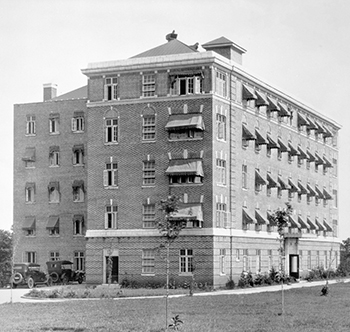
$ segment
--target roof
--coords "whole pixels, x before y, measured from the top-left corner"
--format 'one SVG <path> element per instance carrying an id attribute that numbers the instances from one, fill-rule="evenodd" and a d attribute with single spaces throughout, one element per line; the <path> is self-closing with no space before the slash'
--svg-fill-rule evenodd
<path id="1" fill-rule="evenodd" d="M 59 100 L 78 99 L 82 99 L 87 98 L 87 85 L 71 91 L 62 95 L 56 97 L 50 100 Z"/>
<path id="2" fill-rule="evenodd" d="M 136 58 L 149 57 L 158 56 L 169 55 L 178 54 L 193 53 L 197 53 L 197 51 L 189 46 L 176 39 L 172 40 L 159 46 L 146 51 L 132 57 L 130 58 Z"/>
<path id="3" fill-rule="evenodd" d="M 234 43 L 230 40 L 225 37 L 221 37 L 206 43 L 201 46 L 204 48 L 212 48 L 217 47 L 230 46 L 234 48 L 235 50 L 240 52 L 241 53 L 245 53 L 246 51 L 245 49 L 238 45 Z"/>

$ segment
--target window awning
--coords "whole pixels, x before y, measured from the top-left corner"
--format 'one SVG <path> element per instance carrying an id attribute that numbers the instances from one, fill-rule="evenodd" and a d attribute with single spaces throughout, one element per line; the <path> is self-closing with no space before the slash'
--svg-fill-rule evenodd
<path id="1" fill-rule="evenodd" d="M 273 98 L 269 96 L 267 98 L 268 103 L 269 101 L 269 106 L 267 107 L 268 111 L 273 112 L 278 112 L 280 111 L 280 107 L 278 105 L 277 101 Z"/>
<path id="2" fill-rule="evenodd" d="M 267 138 L 268 142 L 267 147 L 270 149 L 279 149 L 280 147 L 278 143 L 272 138 L 270 134 L 267 134 Z"/>
<path id="3" fill-rule="evenodd" d="M 23 230 L 34 230 L 35 228 L 35 217 L 33 216 L 26 216 L 23 224 L 22 227 Z"/>
<path id="4" fill-rule="evenodd" d="M 310 184 L 308 182 L 307 186 L 308 192 L 309 190 L 308 196 L 317 196 L 317 195 L 316 191 L 312 188 Z"/>
<path id="5" fill-rule="evenodd" d="M 288 179 L 288 183 L 290 187 L 290 192 L 299 192 L 299 188 L 297 184 L 290 178 Z"/>
<path id="6" fill-rule="evenodd" d="M 72 149 L 74 153 L 75 152 L 82 152 L 80 153 L 84 154 L 84 145 L 82 144 L 78 144 L 80 145 L 74 145 Z"/>
<path id="7" fill-rule="evenodd" d="M 254 134 L 250 132 L 250 131 L 247 127 L 246 125 L 242 124 L 242 139 L 249 140 L 255 140 L 256 138 Z"/>
<path id="8" fill-rule="evenodd" d="M 267 173 L 268 188 L 274 188 L 279 187 L 279 185 L 277 181 L 273 179 L 271 174 L 269 173 Z"/>
<path id="9" fill-rule="evenodd" d="M 323 191 L 324 199 L 328 200 L 332 200 L 333 198 L 331 194 L 324 188 L 323 187 Z"/>
<path id="10" fill-rule="evenodd" d="M 269 211 L 267 211 L 267 220 L 269 221 L 269 225 L 272 226 L 277 226 L 277 221 L 273 218 L 273 214 Z"/>
<path id="11" fill-rule="evenodd" d="M 255 210 L 255 218 L 257 222 L 257 224 L 264 224 L 269 225 L 269 221 L 257 210 Z"/>
<path id="12" fill-rule="evenodd" d="M 51 189 L 55 189 L 58 190 L 59 188 L 59 182 L 53 182 L 55 181 L 51 182 L 50 182 L 48 186 L 49 190 Z"/>
<path id="13" fill-rule="evenodd" d="M 170 72 L 169 75 L 171 77 L 186 77 L 199 76 L 204 77 L 203 71 L 198 69 L 197 70 L 193 69 L 195 70 L 190 70 L 176 71 Z"/>
<path id="14" fill-rule="evenodd" d="M 265 94 L 261 92 L 257 91 L 255 91 L 256 97 L 257 95 L 257 99 L 255 103 L 255 104 L 257 107 L 264 106 L 268 106 L 269 104 L 269 102 Z"/>
<path id="15" fill-rule="evenodd" d="M 174 159 L 176 160 L 171 160 L 169 161 L 169 165 L 165 173 L 169 175 L 194 175 L 204 177 L 203 167 L 202 164 L 202 160 L 192 159 Z"/>
<path id="16" fill-rule="evenodd" d="M 324 163 L 324 167 L 329 167 L 327 168 L 333 167 L 333 165 L 331 161 L 325 156 L 323 157 Z"/>
<path id="17" fill-rule="evenodd" d="M 308 122 L 309 123 L 308 127 L 311 131 L 313 129 L 317 129 L 317 127 L 315 121 L 308 116 L 307 115 L 306 119 Z"/>
<path id="18" fill-rule="evenodd" d="M 243 100 L 255 100 L 257 99 L 257 95 L 255 93 L 254 88 L 251 87 L 247 85 L 243 84 L 242 97 Z"/>
<path id="19" fill-rule="evenodd" d="M 74 215 L 73 218 L 74 221 L 79 221 L 83 222 L 84 220 L 84 216 L 82 215 Z"/>
<path id="20" fill-rule="evenodd" d="M 316 225 L 317 225 L 320 231 L 327 231 L 326 227 L 320 222 L 318 218 L 315 218 Z"/>
<path id="21" fill-rule="evenodd" d="M 307 217 L 307 222 L 309 225 L 311 230 L 318 230 L 318 226 L 312 221 L 310 217 Z"/>
<path id="22" fill-rule="evenodd" d="M 324 127 L 325 131 L 325 133 L 323 135 L 324 138 L 331 137 L 333 137 L 333 135 L 329 128 L 327 128 L 329 127 L 325 125 Z"/>
<path id="23" fill-rule="evenodd" d="M 35 188 L 35 183 L 31 182 L 27 182 L 25 185 L 26 190 L 28 188 L 36 189 Z"/>
<path id="24" fill-rule="evenodd" d="M 84 111 L 74 111 L 74 115 L 72 116 L 77 117 L 84 117 Z"/>
<path id="25" fill-rule="evenodd" d="M 52 154 L 54 152 L 59 152 L 60 149 L 59 146 L 50 146 L 49 149 L 49 154 Z"/>
<path id="26" fill-rule="evenodd" d="M 262 135 L 257 128 L 255 131 L 256 141 L 258 145 L 264 145 L 268 144 L 268 142 Z"/>
<path id="27" fill-rule="evenodd" d="M 52 229 L 58 227 L 59 220 L 59 216 L 49 216 L 48 222 L 46 228 L 48 229 Z"/>
<path id="28" fill-rule="evenodd" d="M 170 217 L 171 220 L 194 220 L 203 221 L 203 218 L 202 205 L 197 203 L 193 204 L 189 204 L 185 203 L 187 204 L 180 204 L 177 212 L 173 213 Z"/>
<path id="29" fill-rule="evenodd" d="M 306 117 L 306 116 L 299 112 L 297 112 L 297 122 L 298 126 L 309 126 L 310 123 L 308 121 Z"/>
<path id="30" fill-rule="evenodd" d="M 333 232 L 333 230 L 332 226 L 327 223 L 326 219 L 323 219 L 323 225 L 325 226 L 326 230 L 326 231 L 331 232 Z"/>
<path id="31" fill-rule="evenodd" d="M 279 115 L 282 117 L 290 117 L 291 115 L 287 105 L 281 102 L 278 102 L 278 104 L 280 108 Z"/>
<path id="32" fill-rule="evenodd" d="M 290 186 L 283 180 L 281 176 L 279 176 L 278 179 L 278 181 L 280 185 L 281 190 L 289 190 L 290 188 Z"/>
<path id="33" fill-rule="evenodd" d="M 317 159 L 316 158 L 308 149 L 307 152 L 309 162 L 313 162 Z"/>
<path id="34" fill-rule="evenodd" d="M 56 119 L 60 117 L 60 114 L 58 113 L 50 113 L 49 116 L 50 119 Z"/>
<path id="35" fill-rule="evenodd" d="M 318 152 L 315 153 L 316 159 L 315 163 L 316 165 L 320 165 L 324 164 L 324 160 L 323 159 L 318 153 Z"/>
<path id="36" fill-rule="evenodd" d="M 307 188 L 303 185 L 301 181 L 298 181 L 298 186 L 300 190 L 300 194 L 302 195 L 305 194 L 309 194 L 309 192 Z"/>
<path id="37" fill-rule="evenodd" d="M 280 147 L 280 151 L 283 152 L 289 152 L 289 148 L 287 144 L 285 144 L 281 138 L 278 138 L 278 143 Z"/>
<path id="38" fill-rule="evenodd" d="M 320 199 L 323 199 L 324 197 L 323 192 L 324 191 L 320 189 L 318 185 L 315 186 L 315 187 L 317 195 Z"/>
<path id="39" fill-rule="evenodd" d="M 292 216 L 289 216 L 289 221 L 291 229 L 292 228 L 296 228 L 301 229 L 301 226 L 299 222 L 295 220 Z"/>
<path id="40" fill-rule="evenodd" d="M 291 156 L 298 156 L 300 154 L 297 148 L 290 142 L 288 144 L 290 151 L 291 152 L 289 152 Z"/>
<path id="41" fill-rule="evenodd" d="M 243 208 L 242 211 L 242 220 L 243 224 L 255 224 L 258 222 L 253 218 L 252 218 L 246 208 Z"/>
<path id="42" fill-rule="evenodd" d="M 204 130 L 205 128 L 202 114 L 178 114 L 174 115 L 170 115 L 167 123 L 165 127 L 166 130 L 187 129 L 195 129 Z"/>
<path id="43" fill-rule="evenodd" d="M 319 123 L 316 119 L 315 123 L 317 127 L 317 133 L 322 134 L 326 132 L 325 129 L 321 123 Z"/>
<path id="44" fill-rule="evenodd" d="M 300 152 L 299 157 L 301 159 L 307 159 L 308 155 L 307 157 L 307 152 L 305 150 L 304 151 L 300 145 L 298 147 L 299 154 Z"/>
<path id="45" fill-rule="evenodd" d="M 267 181 L 263 178 L 258 170 L 255 170 L 255 182 L 262 185 L 266 185 L 267 183 Z"/>
<path id="46" fill-rule="evenodd" d="M 21 159 L 24 161 L 30 161 L 34 162 L 35 160 L 35 147 L 28 147 L 25 149 L 25 153 L 23 158 Z"/>
<path id="47" fill-rule="evenodd" d="M 84 181 L 82 180 L 74 180 L 72 186 L 73 189 L 77 188 L 81 188 L 84 189 Z"/>
<path id="48" fill-rule="evenodd" d="M 299 214 L 298 219 L 298 221 L 301 226 L 302 229 L 310 229 L 310 227 L 308 223 L 304 221 L 304 220 Z"/>

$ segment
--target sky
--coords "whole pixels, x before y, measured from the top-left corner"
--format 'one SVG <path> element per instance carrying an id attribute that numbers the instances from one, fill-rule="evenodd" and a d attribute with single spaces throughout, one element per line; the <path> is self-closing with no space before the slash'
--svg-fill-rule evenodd
<path id="1" fill-rule="evenodd" d="M 350 202 L 347 191 L 350 186 L 350 177 L 347 171 L 350 164 L 350 120 L 349 111 L 350 67 L 350 1 L 344 0 L 130 0 L 0 0 L 0 89 L 2 118 L 0 122 L 0 189 L 0 207 L 3 212 L 0 221 L 0 229 L 10 229 L 13 216 L 13 104 L 43 101 L 43 83 L 57 83 L 59 95 L 87 84 L 86 77 L 80 72 L 91 62 L 125 59 L 167 42 L 164 36 L 175 29 L 179 40 L 189 45 L 197 42 L 201 45 L 217 38 L 224 36 L 247 50 L 243 58 L 243 66 L 250 73 L 339 123 L 342 127 L 340 134 L 339 181 L 339 238 L 344 239 L 350 237 Z"/>

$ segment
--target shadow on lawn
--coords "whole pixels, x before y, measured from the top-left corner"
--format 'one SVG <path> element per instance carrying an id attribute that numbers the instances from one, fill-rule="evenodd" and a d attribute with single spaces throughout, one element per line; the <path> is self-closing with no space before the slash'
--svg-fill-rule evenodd
<path id="1" fill-rule="evenodd" d="M 85 331 L 85 328 L 74 328 L 58 327 L 44 327 L 39 330 L 44 331 L 66 331 L 81 332 Z"/>

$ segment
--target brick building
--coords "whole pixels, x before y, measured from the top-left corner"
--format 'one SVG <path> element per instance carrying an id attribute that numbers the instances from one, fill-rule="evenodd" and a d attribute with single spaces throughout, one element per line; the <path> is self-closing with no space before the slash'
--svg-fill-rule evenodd
<path id="1" fill-rule="evenodd" d="M 171 277 L 179 281 L 188 281 L 194 274 L 196 281 L 224 285 L 231 276 L 236 280 L 243 270 L 265 271 L 278 266 L 278 245 L 276 227 L 268 222 L 268 215 L 289 201 L 294 209 L 285 239 L 287 273 L 297 276 L 316 266 L 337 267 L 339 253 L 338 224 L 337 171 L 338 151 L 337 140 L 339 124 L 247 73 L 242 65 L 243 48 L 223 37 L 202 45 L 204 51 L 199 51 L 198 44 L 188 46 L 178 40 L 175 33 L 170 33 L 166 43 L 126 60 L 93 63 L 81 71 L 88 77 L 88 86 L 56 98 L 54 85 L 44 85 L 44 103 L 15 105 L 15 164 L 14 225 L 17 232 L 16 260 L 36 261 L 42 264 L 57 257 L 74 260 L 77 268 L 86 267 L 88 283 L 105 283 L 107 279 L 107 257 L 111 257 L 113 281 L 125 279 L 143 282 L 165 281 L 165 263 L 162 251 L 157 249 L 163 241 L 155 227 L 158 211 L 157 203 L 172 193 L 183 197 L 180 209 L 174 218 L 187 220 L 187 226 L 171 248 Z"/>

